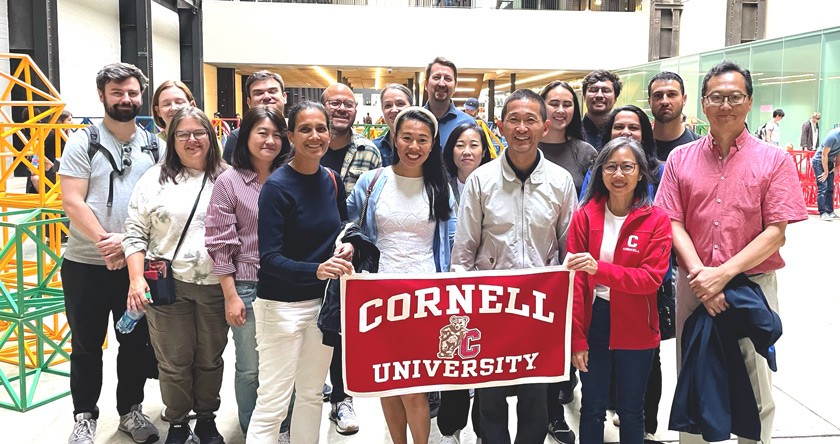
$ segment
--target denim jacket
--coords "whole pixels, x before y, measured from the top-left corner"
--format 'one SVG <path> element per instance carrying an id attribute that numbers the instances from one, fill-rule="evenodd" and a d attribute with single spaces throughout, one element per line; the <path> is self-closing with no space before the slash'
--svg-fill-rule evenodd
<path id="1" fill-rule="evenodd" d="M 435 265 L 438 272 L 444 272 L 449 271 L 452 245 L 454 240 L 455 230 L 457 220 L 455 199 L 450 189 L 449 202 L 451 210 L 451 218 L 447 221 L 438 221 L 437 226 L 437 235 L 434 242 Z M 394 173 L 390 167 L 385 167 L 373 187 L 367 208 L 363 230 L 370 240 L 376 245 L 377 233 L 375 215 L 376 204 L 385 184 Z M 375 175 L 377 170 L 372 170 L 363 174 L 357 182 L 347 201 L 349 220 L 355 222 L 360 219 L 362 210 L 365 204 L 367 190 Z"/>

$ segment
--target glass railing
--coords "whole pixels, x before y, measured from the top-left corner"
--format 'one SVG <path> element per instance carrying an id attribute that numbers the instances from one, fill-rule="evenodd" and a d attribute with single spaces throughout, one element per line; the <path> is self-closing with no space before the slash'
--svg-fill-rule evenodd
<path id="1" fill-rule="evenodd" d="M 240 1 L 280 3 L 342 5 L 365 6 L 397 6 L 402 5 L 410 7 L 440 8 L 508 9 L 513 10 L 547 10 L 570 11 L 598 11 L 633 12 L 641 10 L 642 0 L 217 0 L 221 1 Z"/>

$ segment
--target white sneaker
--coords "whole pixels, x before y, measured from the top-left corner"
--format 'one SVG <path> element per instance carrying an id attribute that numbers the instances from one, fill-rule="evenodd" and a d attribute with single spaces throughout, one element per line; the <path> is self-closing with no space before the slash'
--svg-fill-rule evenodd
<path id="1" fill-rule="evenodd" d="M 92 413 L 80 413 L 74 416 L 76 421 L 71 436 L 68 440 L 68 444 L 94 444 L 94 439 L 97 421 L 92 418 Z"/>
<path id="2" fill-rule="evenodd" d="M 619 416 L 617 412 L 615 412 L 612 418 L 612 423 L 613 423 L 615 427 L 620 427 L 620 421 Z"/>
<path id="3" fill-rule="evenodd" d="M 288 431 L 280 433 L 278 440 L 278 444 L 291 444 L 290 433 L 291 432 Z"/>
<path id="4" fill-rule="evenodd" d="M 156 442 L 159 438 L 159 431 L 150 421 L 148 416 L 143 413 L 141 403 L 131 407 L 131 411 L 127 414 L 120 417 L 118 429 L 130 435 L 136 443 L 149 443 Z"/>
<path id="5" fill-rule="evenodd" d="M 336 404 L 332 404 L 332 409 L 328 418 L 335 423 L 337 433 L 344 435 L 351 435 L 357 433 L 359 430 L 359 425 L 353 405 L 352 398 L 348 398 Z"/>
<path id="6" fill-rule="evenodd" d="M 446 435 L 442 436 L 442 437 L 439 444 L 460 444 L 460 436 L 461 430 L 456 430 L 454 434 L 452 435 Z"/>

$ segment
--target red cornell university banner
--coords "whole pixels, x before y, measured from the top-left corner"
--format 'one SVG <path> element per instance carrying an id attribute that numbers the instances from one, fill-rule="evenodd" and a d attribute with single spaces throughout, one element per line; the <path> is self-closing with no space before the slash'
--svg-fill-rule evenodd
<path id="1" fill-rule="evenodd" d="M 559 266 L 534 269 L 424 274 L 357 274 L 341 278 L 343 366 L 346 391 L 353 396 L 391 396 L 432 391 L 566 381 L 569 377 L 573 273 Z"/>

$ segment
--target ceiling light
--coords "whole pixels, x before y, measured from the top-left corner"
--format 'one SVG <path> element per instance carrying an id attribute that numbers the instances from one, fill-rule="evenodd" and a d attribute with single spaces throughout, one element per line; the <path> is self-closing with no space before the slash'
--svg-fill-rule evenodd
<path id="1" fill-rule="evenodd" d="M 332 76 L 323 68 L 319 66 L 312 66 L 312 69 L 323 79 L 330 85 L 337 83 L 336 79 Z"/>

